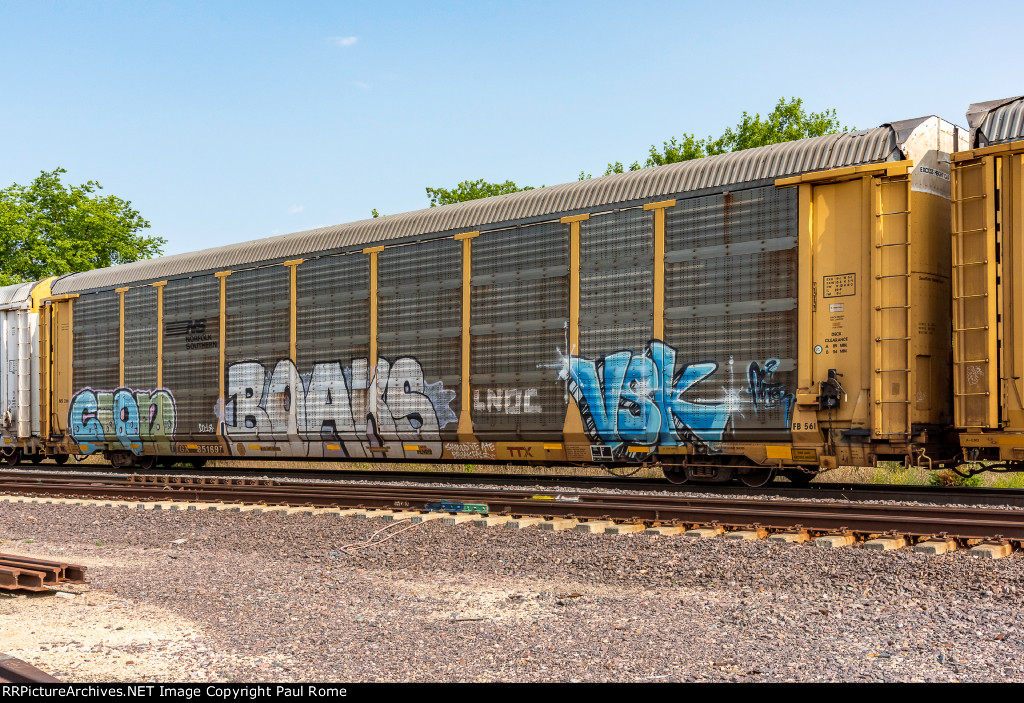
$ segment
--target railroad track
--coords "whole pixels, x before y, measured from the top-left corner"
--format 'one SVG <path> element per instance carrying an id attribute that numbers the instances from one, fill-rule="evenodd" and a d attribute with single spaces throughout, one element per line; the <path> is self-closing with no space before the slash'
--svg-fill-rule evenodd
<path id="1" fill-rule="evenodd" d="M 385 486 L 277 483 L 273 481 L 181 478 L 162 481 L 160 477 L 50 478 L 26 481 L 22 476 L 0 478 L 0 491 L 11 494 L 142 502 L 170 502 L 187 508 L 206 503 L 402 511 L 406 513 L 473 513 L 495 516 L 515 516 L 680 527 L 707 526 L 770 532 L 796 532 L 813 534 L 892 535 L 916 540 L 936 537 L 961 541 L 992 540 L 1018 545 L 1024 541 L 1024 511 L 978 507 L 820 502 L 756 498 L 704 497 L 634 493 L 541 492 L 530 490 L 420 486 Z"/>
<path id="2" fill-rule="evenodd" d="M 781 482 L 761 488 L 750 488 L 737 484 L 674 484 L 664 479 L 639 479 L 609 475 L 592 477 L 561 475 L 514 475 L 494 473 L 442 473 L 414 471 L 274 471 L 228 467 L 175 473 L 179 479 L 221 478 L 286 481 L 290 479 L 311 479 L 320 482 L 392 482 L 397 483 L 481 485 L 500 487 L 546 486 L 554 488 L 611 489 L 635 492 L 677 492 L 713 496 L 766 497 L 832 500 L 856 502 L 869 501 L 884 501 L 1024 507 L 1024 489 L 1012 489 L 870 484 L 821 483 L 799 486 Z M 83 465 L 59 467 L 22 465 L 19 469 L 0 469 L 0 477 L 21 477 L 32 480 L 46 475 L 96 479 L 137 476 L 158 476 L 163 474 L 136 474 L 114 471 L 108 466 Z"/>
<path id="3" fill-rule="evenodd" d="M 0 652 L 0 683 L 25 684 L 37 684 L 60 683 L 60 680 L 31 665 L 24 661 Z"/>

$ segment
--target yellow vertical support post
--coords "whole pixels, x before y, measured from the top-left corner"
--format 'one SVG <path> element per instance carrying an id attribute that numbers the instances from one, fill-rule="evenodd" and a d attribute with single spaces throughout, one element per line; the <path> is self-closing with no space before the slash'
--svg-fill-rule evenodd
<path id="1" fill-rule="evenodd" d="M 462 305 L 461 328 L 461 362 L 460 366 L 461 384 L 460 412 L 457 430 L 457 435 L 460 442 L 476 442 L 473 432 L 473 426 L 471 414 L 470 366 L 471 344 L 470 332 L 471 312 L 471 258 L 472 240 L 480 235 L 479 230 L 455 235 L 454 239 L 462 242 Z"/>
<path id="2" fill-rule="evenodd" d="M 290 306 L 289 311 L 290 315 L 289 332 L 289 354 L 293 364 L 297 362 L 297 266 L 303 263 L 304 259 L 296 259 L 287 261 L 282 264 L 290 269 Z"/>
<path id="3" fill-rule="evenodd" d="M 560 218 L 561 223 L 570 225 L 569 318 L 569 330 L 568 349 L 564 352 L 568 358 L 579 354 L 580 326 L 580 288 L 581 242 L 580 222 L 590 219 L 588 213 Z M 563 441 L 567 443 L 589 443 L 583 428 L 582 417 L 574 401 L 569 400 L 563 432 Z"/>
<path id="4" fill-rule="evenodd" d="M 151 284 L 156 288 L 157 294 L 157 302 L 156 357 L 156 385 L 158 389 L 163 387 L 162 379 L 163 365 L 162 360 L 164 335 L 163 312 L 164 308 L 163 301 L 164 288 L 167 284 L 167 281 L 162 281 Z"/>
<path id="5" fill-rule="evenodd" d="M 813 194 L 813 185 L 808 182 L 798 185 L 798 210 L 800 218 L 798 225 L 798 296 L 799 303 L 797 307 L 798 321 L 797 383 L 799 394 L 815 395 L 812 346 L 813 332 L 813 315 L 816 305 L 816 287 L 813 271 L 813 235 L 814 231 Z"/>
<path id="6" fill-rule="evenodd" d="M 570 224 L 570 291 L 569 330 L 569 349 L 565 352 L 569 355 L 578 354 L 580 318 L 580 222 L 589 219 L 589 214 L 562 217 L 560 222 Z"/>
<path id="7" fill-rule="evenodd" d="M 225 392 L 226 352 L 225 348 L 226 340 L 226 278 L 231 275 L 232 271 L 223 271 L 213 274 L 220 280 L 219 303 L 219 328 L 218 332 L 219 338 L 218 388 L 217 415 L 221 420 L 218 424 L 218 433 L 222 433 L 224 421 Z"/>
<path id="8" fill-rule="evenodd" d="M 654 237 L 653 316 L 653 330 L 652 337 L 657 340 L 664 340 L 665 286 L 665 224 L 666 208 L 675 206 L 676 199 L 644 204 L 644 211 L 654 211 Z"/>
<path id="9" fill-rule="evenodd" d="M 370 293 L 369 297 L 370 309 L 369 352 L 368 367 L 369 373 L 373 374 L 376 367 L 378 350 L 377 341 L 378 279 L 378 253 L 384 250 L 383 246 L 364 248 L 363 253 L 370 256 Z"/>
<path id="10" fill-rule="evenodd" d="M 115 290 L 119 297 L 119 382 L 118 380 L 119 387 L 124 387 L 125 383 L 125 295 L 129 288 L 123 287 Z"/>

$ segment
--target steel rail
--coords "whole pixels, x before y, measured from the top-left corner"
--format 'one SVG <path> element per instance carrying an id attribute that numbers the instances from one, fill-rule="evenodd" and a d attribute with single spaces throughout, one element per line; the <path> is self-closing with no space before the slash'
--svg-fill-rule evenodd
<path id="1" fill-rule="evenodd" d="M 626 478 L 607 476 L 586 477 L 552 475 L 460 474 L 406 471 L 396 472 L 355 471 L 281 472 L 274 470 L 249 471 L 223 467 L 209 470 L 208 475 L 191 473 L 179 476 L 182 480 L 218 477 L 281 480 L 299 477 L 328 482 L 366 481 L 469 484 L 503 486 L 519 486 L 528 485 L 586 489 L 603 488 L 641 492 L 648 491 L 664 491 L 733 496 L 806 498 L 851 501 L 899 501 L 941 504 L 948 503 L 1024 507 L 1024 489 L 836 483 L 817 483 L 801 486 L 784 483 L 771 484 L 761 488 L 751 488 L 734 484 L 671 483 L 666 480 Z M 9 476 L 20 476 L 30 480 L 45 480 L 40 472 L 51 468 L 54 476 L 68 475 L 68 471 L 45 466 L 33 471 L 0 470 L 0 484 Z M 133 474 L 112 472 L 111 467 L 97 467 L 96 472 L 81 466 L 64 468 L 85 472 L 72 474 L 84 478 L 125 478 Z M 134 474 L 149 477 L 163 474 Z"/>
<path id="2" fill-rule="evenodd" d="M 24 661 L 0 652 L 0 682 L 19 684 L 27 684 L 38 683 L 42 684 L 55 683 L 60 683 L 61 681 Z"/>
<path id="3" fill-rule="evenodd" d="M 668 524 L 717 524 L 729 527 L 758 526 L 773 530 L 800 529 L 817 532 L 847 531 L 865 534 L 893 533 L 922 537 L 944 534 L 957 539 L 1004 539 L 1024 542 L 1024 511 L 983 508 L 858 504 L 776 500 L 712 498 L 633 494 L 583 493 L 542 494 L 535 491 L 513 491 L 492 489 L 384 486 L 328 486 L 305 484 L 266 486 L 210 484 L 149 484 L 107 485 L 73 483 L 66 486 L 8 483 L 2 487 L 7 492 L 140 501 L 215 502 L 322 507 L 345 507 L 456 512 L 470 504 L 476 512 L 543 517 L 568 517 Z"/>

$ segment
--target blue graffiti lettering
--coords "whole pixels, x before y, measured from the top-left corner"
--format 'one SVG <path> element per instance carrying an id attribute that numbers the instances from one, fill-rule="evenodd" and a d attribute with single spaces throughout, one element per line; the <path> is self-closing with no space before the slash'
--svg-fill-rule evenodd
<path id="1" fill-rule="evenodd" d="M 563 360 L 561 378 L 565 380 L 582 416 L 587 434 L 594 441 L 648 445 L 658 444 L 671 446 L 694 442 L 708 444 L 722 441 L 729 420 L 738 403 L 738 396 L 728 393 L 715 401 L 693 397 L 699 384 L 716 372 L 719 364 L 709 361 L 687 364 L 677 369 L 677 350 L 655 339 L 648 343 L 640 355 L 629 351 L 619 351 L 597 359 L 588 359 L 573 355 Z M 748 367 L 749 390 L 755 411 L 783 408 L 787 419 L 793 396 L 781 383 L 774 382 L 774 375 L 780 361 L 770 358 L 762 368 L 755 362 Z"/>

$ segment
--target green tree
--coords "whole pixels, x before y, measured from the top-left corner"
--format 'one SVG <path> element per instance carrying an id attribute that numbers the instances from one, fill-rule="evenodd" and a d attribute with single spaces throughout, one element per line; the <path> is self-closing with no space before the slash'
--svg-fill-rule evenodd
<path id="1" fill-rule="evenodd" d="M 784 98 L 780 98 L 773 111 L 763 120 L 758 112 L 752 117 L 745 111 L 735 127 L 728 127 L 721 136 L 699 139 L 693 134 L 684 133 L 681 141 L 674 137 L 663 143 L 662 147 L 651 146 L 646 160 L 642 165 L 636 160 L 628 167 L 631 171 L 735 151 L 800 139 L 848 131 L 854 128 L 842 126 L 834 110 L 808 113 L 803 107 L 803 99 L 791 98 L 787 102 Z M 621 162 L 608 163 L 604 175 L 622 173 L 626 170 Z M 581 171 L 579 179 L 584 180 L 592 176 Z"/>
<path id="2" fill-rule="evenodd" d="M 0 191 L 0 286 L 135 261 L 161 254 L 165 239 L 157 236 L 144 236 L 138 233 L 151 225 L 128 202 L 111 195 L 100 195 L 101 185 L 93 181 L 77 186 L 63 184 L 60 177 L 67 170 L 58 168 L 49 173 L 44 171 L 28 186 L 14 184 Z"/>
<path id="3" fill-rule="evenodd" d="M 474 181 L 463 181 L 452 189 L 426 187 L 426 193 L 430 201 L 430 207 L 443 205 L 534 189 L 530 186 L 519 187 L 513 181 L 509 180 L 502 183 L 490 183 L 482 179 Z"/>

